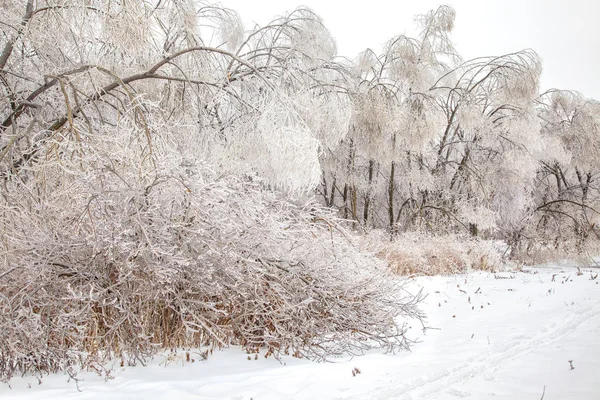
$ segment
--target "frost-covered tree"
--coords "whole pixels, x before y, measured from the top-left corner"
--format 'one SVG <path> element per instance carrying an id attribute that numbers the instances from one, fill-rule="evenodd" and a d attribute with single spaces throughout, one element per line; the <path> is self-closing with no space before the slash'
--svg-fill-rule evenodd
<path id="1" fill-rule="evenodd" d="M 419 164 L 433 137 L 440 127 L 442 115 L 429 89 L 440 75 L 451 69 L 451 65 L 459 60 L 448 36 L 454 26 L 454 9 L 444 6 L 416 18 L 422 30 L 417 39 L 401 35 L 388 42 L 382 55 L 377 57 L 371 50 L 364 51 L 355 61 L 354 70 L 356 85 L 353 91 L 353 114 L 348 136 L 329 160 L 332 165 L 325 176 L 324 191 L 329 194 L 328 204 L 335 205 L 343 204 L 344 216 L 352 218 L 366 226 L 385 226 L 394 231 L 413 190 L 419 190 L 411 185 L 415 180 L 407 181 L 406 175 L 422 176 L 423 168 Z M 336 192 L 340 194 L 339 201 L 335 202 Z M 418 183 L 425 183 L 428 179 L 423 179 Z"/>
<path id="2" fill-rule="evenodd" d="M 335 44 L 317 16 L 309 10 L 300 9 L 244 36 L 239 20 L 233 11 L 195 2 L 121 2 L 57 2 L 33 10 L 34 1 L 20 8 L 18 2 L 5 8 L 6 27 L 26 25 L 15 33 L 8 28 L 4 31 L 7 43 L 1 55 L 4 62 L 4 89 L 13 101 L 4 103 L 2 131 L 19 131 L 30 123 L 32 131 L 46 130 L 47 134 L 34 139 L 33 146 L 23 146 L 25 138 L 12 136 L 2 150 L 12 158 L 12 166 L 19 166 L 29 160 L 30 154 L 55 132 L 67 127 L 73 135 L 92 128 L 96 119 L 110 120 L 129 107 L 136 108 L 136 123 L 146 129 L 148 162 L 152 159 L 151 133 L 165 127 L 196 133 L 199 155 L 223 167 L 225 171 L 255 171 L 278 187 L 294 190 L 305 190 L 314 186 L 321 179 L 317 160 L 323 142 L 339 140 L 349 114 L 349 104 L 331 88 L 339 78 L 332 58 L 335 52 Z M 162 115 L 151 120 L 143 105 L 146 101 L 161 109 Z M 325 110 L 329 108 L 338 110 L 333 116 Z"/>
<path id="3" fill-rule="evenodd" d="M 556 90 L 552 90 L 540 97 L 540 118 L 546 142 L 563 151 L 544 160 L 538 174 L 538 186 L 536 196 L 536 230 L 543 238 L 555 241 L 555 247 L 573 237 L 580 246 L 589 238 L 596 239 L 600 238 L 596 221 L 600 215 L 600 189 L 597 182 L 600 172 L 597 159 L 600 152 L 600 103 L 594 100 L 586 99 L 577 92 Z"/>
<path id="4" fill-rule="evenodd" d="M 444 182 L 442 198 L 461 222 L 468 225 L 474 235 L 479 230 L 498 228 L 507 235 L 520 228 L 532 211 L 532 196 L 534 180 L 540 161 L 547 153 L 533 101 L 537 98 L 540 65 L 537 55 L 529 50 L 500 57 L 476 59 L 462 64 L 448 75 L 441 77 L 435 88 L 444 96 L 439 99 L 448 122 L 434 148 L 437 156 L 433 168 L 433 174 Z"/>

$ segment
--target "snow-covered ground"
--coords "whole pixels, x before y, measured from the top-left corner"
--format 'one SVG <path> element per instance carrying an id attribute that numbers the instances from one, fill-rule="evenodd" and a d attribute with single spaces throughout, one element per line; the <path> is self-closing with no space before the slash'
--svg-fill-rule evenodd
<path id="1" fill-rule="evenodd" d="M 416 323 L 410 331 L 410 336 L 421 338 L 410 353 L 386 354 L 379 352 L 330 363 L 314 363 L 289 357 L 280 362 L 260 356 L 255 360 L 236 348 L 217 352 L 206 361 L 186 362 L 184 354 L 169 361 L 159 357 L 146 367 L 125 368 L 117 367 L 111 372 L 114 378 L 107 380 L 90 372 L 81 373 L 78 385 L 62 374 L 43 377 L 41 386 L 35 377 L 14 378 L 9 385 L 0 384 L 0 399 L 237 399 L 241 400 L 294 399 L 502 399 L 519 400 L 559 399 L 600 400 L 600 277 L 591 279 L 600 269 L 583 267 L 579 276 L 576 267 L 555 266 L 514 273 L 491 274 L 481 272 L 449 277 L 422 277 L 414 280 L 413 287 L 422 286 L 429 295 L 423 306 L 432 328 L 424 334 Z M 191 351 L 191 358 L 198 359 L 198 355 Z"/>

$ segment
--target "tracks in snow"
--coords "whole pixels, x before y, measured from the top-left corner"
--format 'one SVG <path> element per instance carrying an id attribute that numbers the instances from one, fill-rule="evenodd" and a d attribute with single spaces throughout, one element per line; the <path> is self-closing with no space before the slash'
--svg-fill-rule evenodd
<path id="1" fill-rule="evenodd" d="M 442 370 L 434 375 L 423 378 L 415 379 L 407 383 L 397 384 L 402 381 L 395 382 L 390 386 L 375 388 L 372 392 L 372 400 L 385 400 L 389 399 L 410 400 L 425 399 L 440 392 L 451 390 L 453 385 L 470 378 L 495 371 L 504 364 L 512 360 L 526 355 L 538 348 L 549 345 L 561 339 L 584 323 L 600 317 L 600 305 L 595 305 L 582 310 L 574 311 L 564 322 L 557 326 L 549 328 L 526 339 L 512 340 L 503 345 L 500 350 L 491 350 L 482 355 L 471 358 L 455 368 Z M 450 393 L 458 397 L 466 397 L 471 394 L 464 392 Z"/>

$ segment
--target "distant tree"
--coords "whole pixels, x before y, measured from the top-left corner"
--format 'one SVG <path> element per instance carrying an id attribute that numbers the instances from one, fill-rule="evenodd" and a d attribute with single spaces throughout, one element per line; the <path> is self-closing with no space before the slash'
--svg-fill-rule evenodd
<path id="1" fill-rule="evenodd" d="M 540 60 L 535 52 L 527 50 L 496 57 L 484 57 L 463 61 L 453 48 L 449 36 L 454 20 L 454 11 L 448 7 L 442 7 L 417 18 L 422 31 L 416 39 L 402 36 L 390 40 L 381 56 L 367 50 L 349 65 L 355 83 L 348 88 L 354 104 L 348 134 L 338 147 L 330 147 L 322 157 L 324 176 L 319 191 L 327 205 L 339 208 L 343 216 L 363 228 L 385 228 L 392 233 L 421 230 L 437 233 L 467 232 L 472 235 L 506 240 L 512 246 L 554 235 L 561 236 L 560 221 L 566 217 L 573 225 L 574 237 L 587 238 L 591 232 L 597 238 L 595 192 L 596 120 L 599 114 L 597 104 L 570 92 L 553 91 L 539 97 Z"/>
<path id="2" fill-rule="evenodd" d="M 529 50 L 500 57 L 482 58 L 466 62 L 447 75 L 440 78 L 434 89 L 442 94 L 439 100 L 447 119 L 447 124 L 434 147 L 436 158 L 432 172 L 437 178 L 443 181 L 442 194 L 437 196 L 449 206 L 449 210 L 475 235 L 480 230 L 499 228 L 506 238 L 522 228 L 523 224 L 532 213 L 532 195 L 534 188 L 534 181 L 540 160 L 547 156 L 534 104 L 538 94 L 540 63 L 536 54 Z"/>
<path id="3" fill-rule="evenodd" d="M 421 32 L 418 38 L 399 36 L 389 41 L 382 56 L 377 57 L 371 50 L 364 51 L 355 62 L 354 70 L 356 85 L 353 91 L 354 111 L 348 136 L 331 157 L 336 163 L 326 176 L 332 184 L 326 193 L 334 194 L 339 191 L 344 211 L 344 216 L 359 221 L 366 226 L 385 226 L 395 232 L 402 211 L 412 197 L 415 180 L 405 180 L 407 173 L 419 175 L 422 171 L 419 163 L 432 137 L 439 127 L 441 114 L 429 89 L 439 75 L 451 70 L 451 66 L 446 63 L 456 63 L 459 59 L 448 37 L 453 27 L 455 13 L 451 7 L 443 6 L 418 18 Z M 329 204 L 335 204 L 330 194 Z M 418 183 L 426 183 L 427 178 Z"/>
<path id="4" fill-rule="evenodd" d="M 579 93 L 570 91 L 553 90 L 543 94 L 540 98 L 540 117 L 546 145 L 563 149 L 563 155 L 545 159 L 538 174 L 538 189 L 536 199 L 537 223 L 538 231 L 546 238 L 556 239 L 560 236 L 562 240 L 556 240 L 557 244 L 569 237 L 575 237 L 581 245 L 590 235 L 596 239 L 600 238 L 595 222 L 600 214 L 600 195 L 598 183 L 600 172 L 598 165 L 598 154 L 600 154 L 600 103 L 594 100 L 586 99 Z"/>

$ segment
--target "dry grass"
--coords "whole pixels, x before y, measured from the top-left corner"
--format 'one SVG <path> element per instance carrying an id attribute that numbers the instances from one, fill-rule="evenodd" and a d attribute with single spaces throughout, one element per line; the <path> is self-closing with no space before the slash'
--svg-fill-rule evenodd
<path id="1" fill-rule="evenodd" d="M 378 231 L 368 235 L 363 243 L 365 247 L 387 262 L 390 269 L 395 273 L 401 275 L 443 275 L 461 273 L 473 270 L 481 270 L 493 272 L 508 268 L 510 263 L 504 253 L 506 249 L 499 243 L 458 235 L 433 236 L 419 233 L 404 234 L 391 241 Z"/>
<path id="2" fill-rule="evenodd" d="M 538 239 L 522 243 L 515 252 L 514 257 L 523 263 L 530 265 L 546 264 L 552 262 L 559 262 L 574 263 L 579 265 L 583 265 L 593 263 L 593 259 L 600 254 L 600 242 L 593 237 L 583 242 L 578 238 L 568 237 L 566 236 L 552 240 Z"/>

